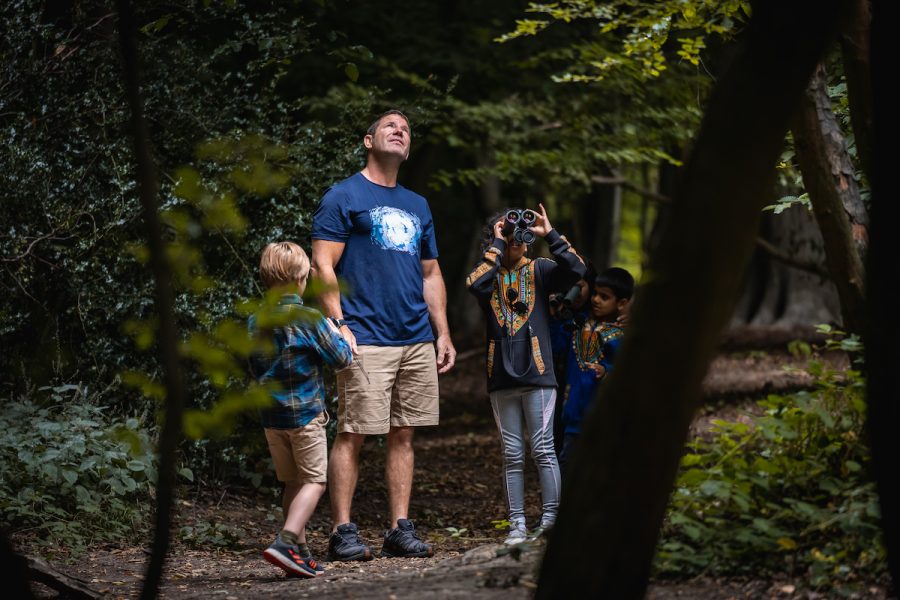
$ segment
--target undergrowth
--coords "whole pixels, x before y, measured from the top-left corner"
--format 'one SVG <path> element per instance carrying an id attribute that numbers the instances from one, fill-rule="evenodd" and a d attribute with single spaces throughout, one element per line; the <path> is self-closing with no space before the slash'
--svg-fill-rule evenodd
<path id="1" fill-rule="evenodd" d="M 767 397 L 758 403 L 763 413 L 744 422 L 714 421 L 712 435 L 694 439 L 684 455 L 657 554 L 656 567 L 659 576 L 790 574 L 807 578 L 812 585 L 826 587 L 876 578 L 886 572 L 885 551 L 880 535 L 878 496 L 867 471 L 871 455 L 863 437 L 865 413 L 865 382 L 859 370 L 836 371 L 812 356 L 807 367 L 817 383 L 814 390 Z M 852 356 L 861 355 L 858 339 L 831 340 L 829 347 L 845 350 Z M 798 350 L 810 354 L 808 346 Z"/>

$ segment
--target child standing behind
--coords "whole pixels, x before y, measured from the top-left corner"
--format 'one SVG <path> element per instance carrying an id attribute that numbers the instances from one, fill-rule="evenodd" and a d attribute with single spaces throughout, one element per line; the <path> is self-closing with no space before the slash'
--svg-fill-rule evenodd
<path id="1" fill-rule="evenodd" d="M 606 374 L 610 371 L 624 331 L 617 321 L 625 311 L 634 291 L 634 279 L 626 269 L 614 267 L 605 270 L 596 278 L 590 305 L 590 315 L 581 327 L 573 332 L 572 347 L 567 365 L 566 394 L 563 411 L 564 438 L 559 459 L 561 469 L 571 459 L 574 444 L 581 430 L 582 422 L 591 404 L 598 386 Z"/>
<path id="2" fill-rule="evenodd" d="M 324 400 L 324 384 L 321 370 L 323 363 L 340 370 L 353 361 L 350 347 L 331 322 L 315 310 L 304 306 L 301 298 L 309 276 L 310 262 L 302 248 L 291 242 L 276 242 L 266 246 L 260 259 L 260 276 L 267 289 L 284 288 L 284 293 L 274 315 L 255 314 L 249 318 L 250 335 L 272 339 L 274 353 L 264 356 L 255 354 L 251 359 L 251 372 L 261 383 L 274 382 L 272 389 L 273 407 L 262 413 L 261 419 L 278 480 L 284 483 L 283 499 L 284 525 L 276 539 L 263 553 L 264 559 L 293 576 L 312 577 L 324 571 L 312 557 L 306 542 L 306 524 L 325 490 L 327 466 L 327 446 L 325 428 L 327 421 Z M 275 319 L 276 324 L 267 325 L 265 321 Z"/>

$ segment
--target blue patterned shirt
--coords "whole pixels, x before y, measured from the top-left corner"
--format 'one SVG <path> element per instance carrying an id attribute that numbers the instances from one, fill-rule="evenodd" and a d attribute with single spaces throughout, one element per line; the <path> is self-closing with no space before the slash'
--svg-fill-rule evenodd
<path id="1" fill-rule="evenodd" d="M 325 409 L 322 366 L 326 364 L 337 369 L 349 366 L 352 361 L 352 353 L 348 344 L 341 335 L 334 330 L 319 311 L 303 306 L 302 300 L 296 293 L 281 297 L 278 309 L 297 314 L 290 324 L 269 330 L 274 346 L 274 355 L 255 354 L 250 360 L 251 373 L 260 383 L 273 382 L 280 384 L 280 389 L 271 393 L 276 405 L 261 414 L 262 425 L 268 428 L 291 429 L 307 425 Z M 256 326 L 257 315 L 252 315 L 247 325 L 251 336 L 264 335 Z"/>

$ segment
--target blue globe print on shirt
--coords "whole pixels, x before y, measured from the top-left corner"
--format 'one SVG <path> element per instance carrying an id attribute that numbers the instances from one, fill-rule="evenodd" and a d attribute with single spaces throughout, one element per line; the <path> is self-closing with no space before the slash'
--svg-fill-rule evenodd
<path id="1" fill-rule="evenodd" d="M 369 210 L 372 223 L 371 237 L 373 242 L 383 249 L 409 253 L 415 255 L 419 253 L 419 244 L 422 234 L 421 222 L 417 215 L 392 207 L 380 206 Z"/>

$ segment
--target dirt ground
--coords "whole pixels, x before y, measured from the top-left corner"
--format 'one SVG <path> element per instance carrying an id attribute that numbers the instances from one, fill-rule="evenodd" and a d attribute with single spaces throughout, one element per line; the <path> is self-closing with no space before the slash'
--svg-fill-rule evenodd
<path id="1" fill-rule="evenodd" d="M 326 563 L 325 575 L 312 580 L 286 578 L 282 572 L 263 561 L 260 554 L 277 532 L 276 496 L 249 489 L 187 489 L 179 501 L 176 529 L 214 520 L 240 539 L 229 549 L 189 547 L 175 535 L 161 596 L 174 599 L 205 598 L 239 599 L 276 597 L 355 598 L 530 598 L 534 592 L 542 545 L 530 546 L 520 557 L 496 556 L 505 532 L 493 525 L 507 514 L 502 490 L 500 449 L 485 391 L 480 352 L 463 353 L 456 369 L 442 380 L 442 425 L 422 432 L 417 437 L 414 491 L 410 511 L 420 534 L 436 544 L 436 556 L 428 559 L 378 559 L 365 563 Z M 710 401 L 694 423 L 693 434 L 702 434 L 711 418 L 740 418 L 747 408 L 747 396 L 801 387 L 809 382 L 805 374 L 784 372 L 783 366 L 803 363 L 784 352 L 744 351 L 720 356 L 713 364 L 703 390 Z M 142 546 L 98 547 L 75 559 L 64 553 L 49 555 L 19 538 L 20 550 L 38 552 L 57 568 L 110 598 L 137 598 L 147 555 Z M 647 595 L 651 599 L 825 598 L 798 581 L 699 580 L 654 582 Z M 383 482 L 384 448 L 375 439 L 365 445 L 360 479 L 354 504 L 354 516 L 363 536 L 377 552 L 387 524 L 386 494 Z M 327 495 L 321 502 L 309 525 L 309 542 L 314 555 L 325 558 L 329 528 Z M 527 500 L 529 524 L 538 519 L 539 495 L 536 485 L 530 485 Z M 872 585 L 856 598 L 887 598 L 884 588 Z M 35 585 L 38 597 L 54 597 L 52 590 Z M 846 360 L 838 356 L 828 358 L 838 368 L 846 368 Z M 532 466 L 525 481 L 537 481 Z"/>

